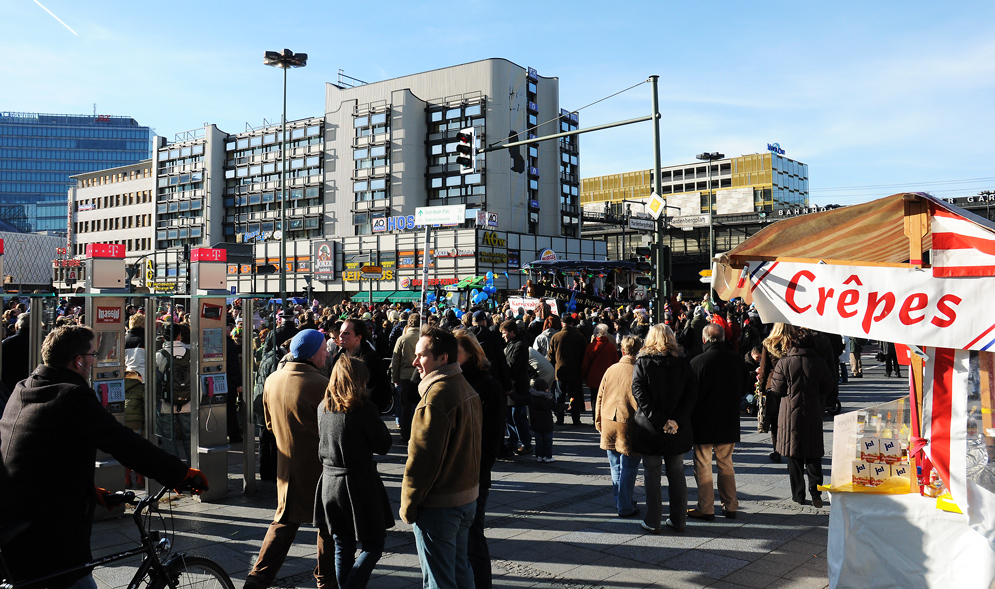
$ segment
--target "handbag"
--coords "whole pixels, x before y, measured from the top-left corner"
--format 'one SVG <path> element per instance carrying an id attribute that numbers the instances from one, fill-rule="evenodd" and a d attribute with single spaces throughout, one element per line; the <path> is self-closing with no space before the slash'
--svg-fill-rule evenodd
<path id="1" fill-rule="evenodd" d="M 757 403 L 757 431 L 760 433 L 766 433 L 769 431 L 769 427 L 767 423 L 767 409 L 766 394 L 759 392 L 755 396 Z"/>

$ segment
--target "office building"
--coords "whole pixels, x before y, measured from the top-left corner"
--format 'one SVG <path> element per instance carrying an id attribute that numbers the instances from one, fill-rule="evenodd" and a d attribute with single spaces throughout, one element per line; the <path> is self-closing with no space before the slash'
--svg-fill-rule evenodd
<path id="1" fill-rule="evenodd" d="M 3 205 L 0 216 L 22 231 L 65 234 L 67 230 L 66 192 L 74 185 L 72 175 L 130 164 L 150 157 L 150 130 L 129 117 L 106 115 L 76 115 L 12 112 L 0 112 L 0 201 Z"/>
<path id="2" fill-rule="evenodd" d="M 525 280 L 518 269 L 548 250 L 568 259 L 605 259 L 605 244 L 580 240 L 579 148 L 576 136 L 508 149 L 484 150 L 486 146 L 577 129 L 578 115 L 559 108 L 558 81 L 502 59 L 490 59 L 374 83 L 327 84 L 324 116 L 287 121 L 287 227 L 280 223 L 284 147 L 279 123 L 268 123 L 231 135 L 212 125 L 177 134 L 171 143 L 157 136 L 150 163 L 154 177 L 152 226 L 133 227 L 144 235 L 104 234 L 105 241 L 151 239 L 157 275 L 152 288 L 185 290 L 185 268 L 177 262 L 183 249 L 230 244 L 251 245 L 251 254 L 229 257 L 229 285 L 241 293 L 279 293 L 279 273 L 258 271 L 280 263 L 281 237 L 286 239 L 288 292 L 336 293 L 335 298 L 370 289 L 359 277 L 361 266 L 380 265 L 385 273 L 373 290 L 409 297 L 421 283 L 425 254 L 425 231 L 414 222 L 417 206 L 465 205 L 463 222 L 431 231 L 429 285 L 446 285 L 491 271 L 500 276 L 499 289 L 518 289 Z M 472 170 L 464 171 L 456 161 L 457 132 L 472 128 L 478 150 Z M 91 210 L 74 206 L 75 224 L 92 231 Z M 81 187 L 74 197 L 100 201 L 115 195 Z"/>

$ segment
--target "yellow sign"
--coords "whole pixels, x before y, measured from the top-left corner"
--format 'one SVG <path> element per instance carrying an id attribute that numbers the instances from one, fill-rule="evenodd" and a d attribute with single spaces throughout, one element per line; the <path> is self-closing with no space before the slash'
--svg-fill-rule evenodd
<path id="1" fill-rule="evenodd" d="M 150 285 L 155 282 L 156 275 L 155 270 L 155 263 L 153 259 L 150 258 L 146 260 L 146 285 Z"/>
<path id="2" fill-rule="evenodd" d="M 711 269 L 707 269 L 699 272 L 699 275 L 703 277 L 711 277 L 712 275 L 712 271 Z"/>

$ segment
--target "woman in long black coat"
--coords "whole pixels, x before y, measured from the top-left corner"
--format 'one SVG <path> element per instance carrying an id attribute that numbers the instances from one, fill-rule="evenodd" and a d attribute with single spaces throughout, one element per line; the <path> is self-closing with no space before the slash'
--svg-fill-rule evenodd
<path id="1" fill-rule="evenodd" d="M 333 367 L 324 402 L 318 409 L 319 453 L 323 468 L 316 495 L 314 523 L 319 533 L 319 544 L 335 541 L 334 561 L 319 562 L 315 573 L 319 586 L 334 587 L 345 588 L 365 587 L 376 564 L 382 555 L 387 530 L 395 524 L 387 493 L 377 470 L 373 454 L 386 454 L 391 446 L 391 436 L 377 409 L 368 398 L 367 385 L 369 373 L 362 359 L 342 355 Z M 362 553 L 355 557 L 357 542 L 361 543 Z M 331 555 L 331 550 L 321 550 L 324 555 Z"/>
<path id="2" fill-rule="evenodd" d="M 665 524 L 679 533 L 684 531 L 687 517 L 687 488 L 684 473 L 683 456 L 692 448 L 693 440 L 690 416 L 697 397 L 697 379 L 672 330 L 664 324 L 658 324 L 649 329 L 646 341 L 636 360 L 632 380 L 632 393 L 637 405 L 637 413 L 628 429 L 632 451 L 643 455 L 647 513 L 641 527 L 654 534 L 660 533 L 662 514 L 661 467 L 665 461 L 668 484 L 670 515 Z"/>
<path id="3" fill-rule="evenodd" d="M 786 457 L 793 500 L 801 505 L 805 503 L 806 490 L 803 470 L 808 476 L 808 488 L 814 507 L 822 508 L 821 492 L 817 488 L 823 481 L 821 460 L 824 454 L 823 412 L 827 396 L 832 391 L 835 380 L 835 374 L 818 353 L 812 336 L 807 329 L 800 329 L 792 339 L 792 347 L 784 357 L 775 364 L 768 385 L 771 391 L 780 398 L 776 445 L 776 451 Z"/>

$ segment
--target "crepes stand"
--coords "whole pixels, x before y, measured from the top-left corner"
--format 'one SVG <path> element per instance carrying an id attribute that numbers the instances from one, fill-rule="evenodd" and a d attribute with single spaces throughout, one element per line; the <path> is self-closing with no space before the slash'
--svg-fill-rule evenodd
<path id="1" fill-rule="evenodd" d="M 770 226 L 713 261 L 713 289 L 724 301 L 739 297 L 756 308 L 765 323 L 781 322 L 847 336 L 907 344 L 910 350 L 909 396 L 880 406 L 837 416 L 834 424 L 832 479 L 826 490 L 833 492 L 827 555 L 830 587 L 990 587 L 995 579 L 995 363 L 990 349 L 995 345 L 995 306 L 987 304 L 987 295 L 995 284 L 995 224 L 926 193 L 903 193 L 862 204 L 784 220 Z"/>

